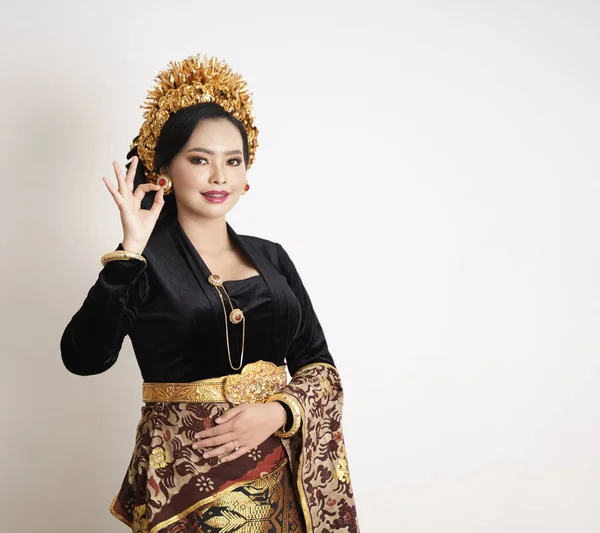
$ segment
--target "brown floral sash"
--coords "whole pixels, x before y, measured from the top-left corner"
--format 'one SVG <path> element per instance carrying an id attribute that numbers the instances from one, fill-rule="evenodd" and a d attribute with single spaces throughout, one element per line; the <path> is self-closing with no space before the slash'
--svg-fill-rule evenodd
<path id="1" fill-rule="evenodd" d="M 341 423 L 343 399 L 343 391 L 339 374 L 336 368 L 326 363 L 318 363 L 304 366 L 296 372 L 290 382 L 282 391 L 295 397 L 301 405 L 302 419 L 302 429 L 292 437 L 282 441 L 290 458 L 290 466 L 295 477 L 308 533 L 323 533 L 336 532 L 359 533 L 359 529 Z"/>

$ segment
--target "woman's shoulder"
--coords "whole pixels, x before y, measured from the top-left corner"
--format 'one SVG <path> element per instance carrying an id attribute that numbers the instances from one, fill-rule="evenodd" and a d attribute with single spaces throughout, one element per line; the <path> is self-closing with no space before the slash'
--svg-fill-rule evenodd
<path id="1" fill-rule="evenodd" d="M 249 246 L 258 253 L 272 261 L 278 261 L 279 255 L 280 244 L 277 242 L 264 237 L 260 237 L 255 235 L 242 234 L 238 234 L 238 237 L 242 240 L 245 245 Z"/>
<path id="2" fill-rule="evenodd" d="M 270 250 L 275 249 L 280 246 L 278 242 L 262 237 L 254 235 L 243 234 L 239 234 L 239 237 L 251 246 Z"/>
<path id="3" fill-rule="evenodd" d="M 267 238 L 254 235 L 242 234 L 244 235 L 238 235 L 243 242 L 269 261 L 282 273 L 287 270 L 287 263 L 288 257 L 286 252 L 282 245 L 278 242 Z"/>

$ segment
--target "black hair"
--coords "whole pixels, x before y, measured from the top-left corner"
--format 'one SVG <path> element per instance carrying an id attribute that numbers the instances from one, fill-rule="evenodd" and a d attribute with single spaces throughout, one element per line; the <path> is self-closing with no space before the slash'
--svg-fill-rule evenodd
<path id="1" fill-rule="evenodd" d="M 248 166 L 249 154 L 247 133 L 242 123 L 218 104 L 213 102 L 198 104 L 182 109 L 171 115 L 163 127 L 155 149 L 155 167 L 153 171 L 159 173 L 161 167 L 168 166 L 176 155 L 187 142 L 200 121 L 210 119 L 223 118 L 228 120 L 237 127 L 241 135 L 243 143 L 243 155 L 246 167 Z M 170 195 L 164 195 L 165 204 L 162 209 L 155 229 L 174 220 L 178 214 L 173 189 Z M 134 190 L 139 184 L 147 183 L 144 164 L 139 159 L 134 180 Z M 142 209 L 151 209 L 156 191 L 150 191 L 145 194 L 141 204 Z M 134 146 L 127 154 L 128 161 L 137 155 L 137 146 Z M 137 143 L 138 137 L 136 137 L 133 144 Z M 129 162 L 126 166 L 127 170 L 131 163 Z"/>

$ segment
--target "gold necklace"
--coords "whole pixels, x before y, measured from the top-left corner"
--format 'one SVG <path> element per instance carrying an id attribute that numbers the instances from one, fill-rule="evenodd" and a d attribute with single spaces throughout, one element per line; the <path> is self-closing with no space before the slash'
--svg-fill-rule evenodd
<path id="1" fill-rule="evenodd" d="M 220 297 L 224 314 L 226 334 L 226 339 L 227 349 L 230 367 L 234 370 L 238 370 L 242 367 L 244 350 L 245 336 L 245 317 L 243 311 L 238 308 L 234 309 L 230 298 L 219 275 L 211 274 L 208 279 L 209 283 L 215 287 Z M 220 289 L 223 289 L 229 302 L 231 309 L 228 320 L 235 324 L 242 322 L 242 343 L 240 359 L 240 363 L 238 367 L 234 367 L 231 360 L 230 346 L 229 342 L 228 321 L 227 313 L 222 293 Z"/>

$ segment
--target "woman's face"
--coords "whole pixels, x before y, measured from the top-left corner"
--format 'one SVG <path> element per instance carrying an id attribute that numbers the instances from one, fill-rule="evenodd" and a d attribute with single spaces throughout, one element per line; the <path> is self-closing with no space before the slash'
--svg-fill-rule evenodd
<path id="1" fill-rule="evenodd" d="M 246 169 L 243 156 L 243 141 L 239 131 L 229 120 L 222 118 L 201 120 L 187 142 L 164 171 L 171 177 L 178 211 L 209 218 L 222 217 L 236 205 L 244 189 L 246 178 Z"/>

